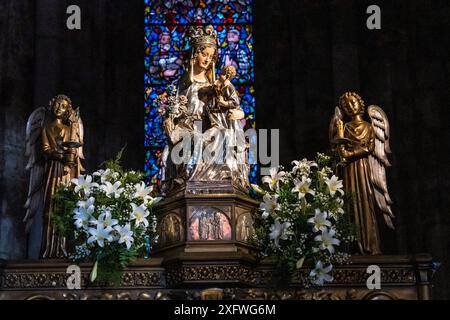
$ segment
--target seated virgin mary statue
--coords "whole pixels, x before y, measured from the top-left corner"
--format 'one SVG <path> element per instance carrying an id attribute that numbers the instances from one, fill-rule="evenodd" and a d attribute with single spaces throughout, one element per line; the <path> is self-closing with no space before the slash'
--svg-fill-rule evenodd
<path id="1" fill-rule="evenodd" d="M 164 128 L 168 139 L 168 143 L 162 155 L 161 168 L 162 192 L 166 194 L 173 194 L 179 191 L 191 193 L 214 193 L 221 186 L 227 185 L 234 191 L 248 192 L 248 162 L 246 157 L 247 145 L 242 126 L 239 120 L 243 118 L 244 114 L 239 104 L 239 98 L 229 80 L 236 74 L 233 68 L 225 68 L 216 82 L 215 75 L 215 63 L 218 54 L 216 35 L 212 26 L 191 28 L 189 38 L 191 46 L 187 72 L 179 79 L 176 87 L 172 86 L 171 90 L 159 99 L 160 109 L 164 109 Z"/>

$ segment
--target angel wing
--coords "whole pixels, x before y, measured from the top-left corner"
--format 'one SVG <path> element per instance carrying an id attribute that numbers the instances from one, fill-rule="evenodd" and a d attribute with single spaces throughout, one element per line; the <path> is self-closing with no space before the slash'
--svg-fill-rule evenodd
<path id="1" fill-rule="evenodd" d="M 83 150 L 84 140 L 84 127 L 83 122 L 80 115 L 80 108 L 77 108 L 76 110 L 78 122 L 79 138 L 81 145 L 78 149 L 78 156 L 80 160 L 84 160 L 85 159 Z M 80 171 L 85 171 L 85 168 L 82 166 L 81 161 L 79 161 Z"/>
<path id="2" fill-rule="evenodd" d="M 41 146 L 41 134 L 45 123 L 48 109 L 44 107 L 40 107 L 31 114 L 28 120 L 26 128 L 26 150 L 25 155 L 28 159 L 26 170 L 30 171 L 29 189 L 26 203 L 25 204 L 26 213 L 24 218 L 26 233 L 30 230 L 33 220 L 37 213 L 43 210 L 44 200 L 44 192 L 43 188 L 44 180 L 44 167 L 43 156 Z"/>
<path id="3" fill-rule="evenodd" d="M 329 141 L 332 142 L 334 141 L 337 131 L 336 124 L 336 120 L 342 120 L 343 118 L 342 112 L 341 112 L 340 108 L 336 106 L 334 114 L 330 122 L 329 129 Z"/>
<path id="4" fill-rule="evenodd" d="M 391 153 L 389 142 L 390 129 L 387 117 L 384 111 L 379 107 L 375 105 L 370 105 L 367 109 L 375 135 L 375 145 L 374 150 L 369 157 L 370 176 L 378 206 L 382 210 L 384 219 L 387 226 L 394 230 L 392 219 L 395 217 L 391 209 L 392 201 L 389 195 L 387 185 L 386 172 L 385 167 L 391 165 L 386 155 Z"/>

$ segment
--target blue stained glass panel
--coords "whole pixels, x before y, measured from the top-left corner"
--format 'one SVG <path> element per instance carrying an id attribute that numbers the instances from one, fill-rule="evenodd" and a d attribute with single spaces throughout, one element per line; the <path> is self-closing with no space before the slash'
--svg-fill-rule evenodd
<path id="1" fill-rule="evenodd" d="M 255 101 L 253 95 L 254 67 L 253 56 L 252 13 L 251 0 L 223 0 L 219 1 L 211 0 L 144 0 L 145 6 L 145 31 L 144 48 L 145 56 L 144 60 L 145 72 L 144 76 L 145 98 L 144 106 L 145 112 L 145 138 L 144 143 L 146 151 L 145 171 L 147 179 L 160 184 L 159 170 L 161 153 L 168 141 L 162 128 L 163 120 L 158 111 L 157 96 L 165 92 L 167 85 L 177 80 L 186 70 L 186 62 L 189 54 L 188 31 L 190 26 L 201 24 L 213 24 L 217 34 L 219 53 L 219 59 L 216 64 L 217 76 L 223 66 L 232 65 L 237 69 L 237 76 L 232 82 L 236 86 L 245 115 L 245 119 L 241 120 L 244 129 L 255 128 Z M 249 177 L 252 183 L 257 183 L 258 165 L 251 165 Z"/>
<path id="2" fill-rule="evenodd" d="M 144 22 L 147 24 L 196 24 L 200 23 L 217 24 L 237 23 L 241 24 L 248 23 L 252 23 L 252 0 L 161 0 L 144 0 L 145 6 L 145 14 Z"/>
<path id="3" fill-rule="evenodd" d="M 145 176 L 147 181 L 151 181 L 155 183 L 159 186 L 160 184 L 159 170 L 160 166 L 160 159 L 163 149 L 159 149 L 158 148 L 154 149 L 150 149 L 146 151 L 146 157 L 144 167 Z"/>
<path id="4" fill-rule="evenodd" d="M 162 126 L 163 122 L 162 118 L 158 112 L 158 106 L 156 100 L 158 95 L 162 94 L 166 87 L 147 87 L 144 98 L 145 122 L 144 121 L 145 131 L 144 148 L 160 148 L 165 146 L 166 142 L 166 138 L 165 133 Z"/>

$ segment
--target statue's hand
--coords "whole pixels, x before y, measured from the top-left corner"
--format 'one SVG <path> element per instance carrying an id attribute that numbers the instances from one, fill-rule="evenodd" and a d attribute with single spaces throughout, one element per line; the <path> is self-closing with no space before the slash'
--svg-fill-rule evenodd
<path id="1" fill-rule="evenodd" d="M 70 173 L 70 168 L 71 170 L 70 166 L 64 165 L 63 169 L 64 175 L 66 175 Z"/>
<path id="2" fill-rule="evenodd" d="M 55 150 L 50 153 L 50 157 L 54 160 L 63 161 L 64 159 L 64 154 L 61 152 L 57 150 Z"/>
<path id="3" fill-rule="evenodd" d="M 341 159 L 345 160 L 353 156 L 353 152 L 345 149 L 344 145 L 340 145 L 339 152 L 339 156 L 340 154 Z"/>
<path id="4" fill-rule="evenodd" d="M 218 96 L 217 98 L 217 102 L 220 108 L 221 107 L 227 107 L 228 105 L 228 103 L 224 100 L 223 96 Z"/>
<path id="5" fill-rule="evenodd" d="M 342 120 L 340 119 L 336 119 L 335 123 L 337 131 L 337 135 L 339 138 L 343 138 L 344 134 L 344 125 Z"/>
<path id="6" fill-rule="evenodd" d="M 70 110 L 69 112 L 69 116 L 68 118 L 69 122 L 73 125 L 78 125 L 78 116 L 76 111 L 74 110 Z"/>

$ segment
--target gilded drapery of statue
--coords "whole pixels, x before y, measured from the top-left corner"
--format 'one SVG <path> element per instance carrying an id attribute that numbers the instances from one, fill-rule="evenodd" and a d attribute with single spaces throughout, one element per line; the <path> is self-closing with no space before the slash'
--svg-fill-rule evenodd
<path id="1" fill-rule="evenodd" d="M 66 256 L 66 240 L 57 234 L 51 216 L 54 206 L 53 196 L 59 186 L 63 183 L 67 183 L 73 178 L 77 178 L 83 169 L 80 160 L 84 158 L 82 150 L 83 138 L 83 126 L 78 109 L 73 108 L 70 98 L 64 95 L 58 95 L 51 100 L 48 107 L 41 107 L 34 111 L 28 120 L 26 132 L 27 155 L 29 159 L 27 168 L 30 172 L 30 181 L 27 201 L 25 205 L 26 213 L 24 220 L 26 224 L 26 231 L 29 235 L 28 246 L 28 255 L 32 258 L 61 258 Z"/>
<path id="2" fill-rule="evenodd" d="M 330 140 L 334 149 L 339 155 L 341 159 L 340 166 L 341 170 L 340 174 L 343 178 L 346 192 L 351 194 L 353 198 L 353 212 L 350 216 L 358 229 L 358 241 L 359 251 L 364 254 L 381 254 L 380 238 L 377 220 L 377 212 L 381 212 L 387 226 L 393 229 L 392 219 L 394 216 L 391 209 L 392 202 L 387 189 L 385 166 L 391 166 L 386 155 L 390 153 L 389 140 L 389 125 L 387 117 L 382 109 L 373 105 L 367 107 L 371 123 L 367 122 L 363 119 L 364 111 L 364 103 L 360 96 L 353 92 L 347 92 L 340 97 L 339 105 L 335 110 L 335 114 L 330 124 Z M 344 122 L 343 111 L 349 121 Z"/>
<path id="3" fill-rule="evenodd" d="M 191 28 L 190 35 L 191 50 L 187 71 L 178 82 L 176 97 L 176 103 L 166 115 L 164 122 L 164 126 L 169 142 L 162 155 L 161 174 L 163 194 L 182 186 L 188 181 L 199 182 L 209 182 L 230 180 L 237 189 L 248 191 L 248 163 L 246 157 L 246 143 L 242 126 L 239 120 L 243 118 L 244 114 L 239 104 L 239 98 L 230 81 L 236 74 L 233 67 L 225 67 L 219 79 L 215 81 L 215 62 L 217 58 L 217 44 L 215 32 L 212 26 Z M 171 154 L 174 149 L 178 151 L 179 147 L 183 147 L 185 152 L 189 150 L 188 155 L 182 163 L 174 163 Z"/>

